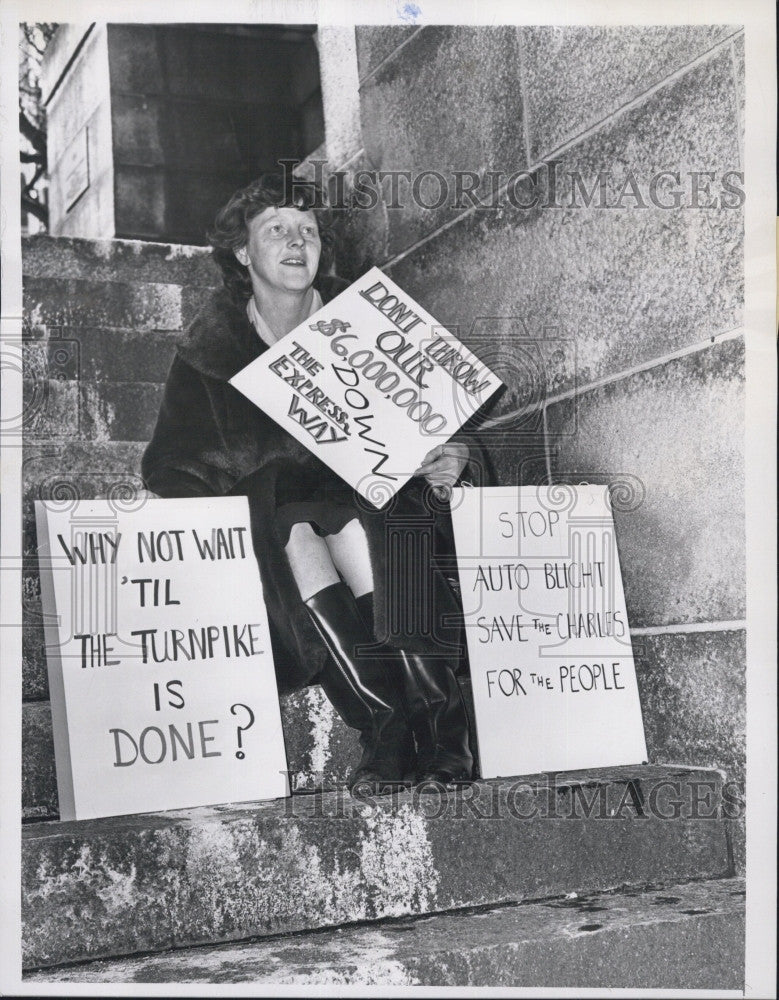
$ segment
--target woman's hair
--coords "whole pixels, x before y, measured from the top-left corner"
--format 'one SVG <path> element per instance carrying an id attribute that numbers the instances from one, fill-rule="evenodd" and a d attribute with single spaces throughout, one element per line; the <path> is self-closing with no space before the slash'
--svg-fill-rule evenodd
<path id="1" fill-rule="evenodd" d="M 317 276 L 327 272 L 332 264 L 334 240 L 331 215 L 321 188 L 316 184 L 299 179 L 290 174 L 267 173 L 235 193 L 216 215 L 214 225 L 207 235 L 213 250 L 214 257 L 222 272 L 224 285 L 234 299 L 242 305 L 253 293 L 248 267 L 240 263 L 235 256 L 235 252 L 247 244 L 249 221 L 268 208 L 294 207 L 302 211 L 312 210 L 317 220 L 322 248 Z"/>

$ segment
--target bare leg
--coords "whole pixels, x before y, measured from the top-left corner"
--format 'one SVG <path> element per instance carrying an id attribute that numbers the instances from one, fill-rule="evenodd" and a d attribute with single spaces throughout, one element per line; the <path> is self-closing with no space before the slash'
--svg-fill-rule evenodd
<path id="1" fill-rule="evenodd" d="M 346 524 L 339 533 L 326 536 L 325 541 L 334 565 L 357 598 L 372 592 L 374 588 L 373 578 L 366 535 L 359 521 L 355 518 Z"/>
<path id="2" fill-rule="evenodd" d="M 316 534 L 310 524 L 304 522 L 294 524 L 290 532 L 290 537 L 285 549 L 302 600 L 305 601 L 325 588 L 339 582 L 340 578 L 335 567 L 326 540 Z"/>

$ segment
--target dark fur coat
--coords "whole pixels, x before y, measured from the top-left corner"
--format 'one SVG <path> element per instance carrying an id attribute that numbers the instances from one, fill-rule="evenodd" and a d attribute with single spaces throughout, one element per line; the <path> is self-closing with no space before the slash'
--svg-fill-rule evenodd
<path id="1" fill-rule="evenodd" d="M 284 551 L 274 529 L 275 489 L 279 474 L 292 464 L 323 468 L 319 460 L 227 381 L 266 349 L 248 319 L 245 308 L 236 304 L 226 291 L 219 291 L 209 300 L 194 321 L 173 360 L 155 430 L 142 460 L 142 474 L 148 489 L 166 498 L 249 494 L 254 548 L 257 557 L 270 621 L 279 690 L 285 692 L 313 682 L 328 656 L 301 600 Z M 374 607 L 377 638 L 413 652 L 440 652 L 448 648 L 453 666 L 460 664 L 463 648 L 451 522 L 446 507 L 434 501 L 424 479 L 414 478 L 379 512 L 355 495 L 355 509 L 367 535 L 375 584 Z M 324 279 L 318 286 L 325 303 L 346 286 L 339 279 Z"/>

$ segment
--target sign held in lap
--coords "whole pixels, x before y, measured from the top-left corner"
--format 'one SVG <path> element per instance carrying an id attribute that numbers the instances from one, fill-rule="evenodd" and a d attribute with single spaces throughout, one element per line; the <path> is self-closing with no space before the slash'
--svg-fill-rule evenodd
<path id="1" fill-rule="evenodd" d="M 502 385 L 501 381 L 460 342 L 378 268 L 374 268 L 232 378 L 230 382 L 376 507 L 381 509 L 407 481 L 430 449 L 448 440 Z"/>

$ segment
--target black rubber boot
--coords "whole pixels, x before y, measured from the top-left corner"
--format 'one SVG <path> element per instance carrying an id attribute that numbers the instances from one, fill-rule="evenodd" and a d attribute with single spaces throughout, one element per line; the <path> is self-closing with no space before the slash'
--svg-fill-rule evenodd
<path id="1" fill-rule="evenodd" d="M 470 748 L 470 733 L 467 712 L 455 674 L 445 660 L 401 652 L 385 645 L 380 647 L 391 660 L 394 676 L 401 690 L 407 717 L 416 742 L 417 765 L 414 776 L 414 783 L 457 784 L 468 783 L 472 780 L 473 758 Z M 368 594 L 355 600 L 368 629 L 373 633 L 373 594 Z"/>
<path id="2" fill-rule="evenodd" d="M 399 651 L 375 640 L 375 628 L 373 606 L 373 593 L 367 593 L 355 599 L 356 606 L 366 628 L 373 638 L 372 656 L 381 655 L 390 670 L 389 682 L 392 686 L 393 702 L 402 706 L 406 731 L 403 741 L 405 766 L 403 777 L 405 785 L 413 785 L 416 780 L 417 761 L 414 736 L 410 724 L 406 707 L 403 680 L 397 661 L 400 655 Z"/>
<path id="3" fill-rule="evenodd" d="M 413 747 L 399 692 L 394 693 L 384 658 L 368 652 L 362 655 L 355 653 L 357 647 L 376 645 L 358 610 L 353 594 L 346 584 L 340 582 L 323 589 L 305 601 L 311 617 L 330 653 L 330 657 L 319 678 L 323 690 L 345 723 L 360 732 L 360 741 L 364 753 L 353 774 L 350 787 L 354 795 L 386 794 L 409 783 L 404 778 L 408 771 Z"/>
<path id="4" fill-rule="evenodd" d="M 468 718 L 460 687 L 453 670 L 445 660 L 426 655 L 402 653 L 399 659 L 406 709 L 417 746 L 417 768 L 415 780 L 417 784 L 449 785 L 468 784 L 472 780 L 473 766 Z"/>

